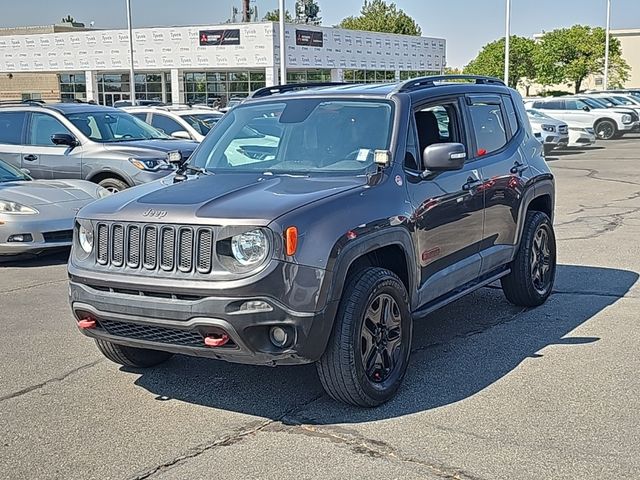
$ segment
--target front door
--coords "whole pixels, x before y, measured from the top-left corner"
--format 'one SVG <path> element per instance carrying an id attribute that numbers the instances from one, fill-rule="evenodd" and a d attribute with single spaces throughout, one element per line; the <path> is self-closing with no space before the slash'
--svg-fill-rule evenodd
<path id="1" fill-rule="evenodd" d="M 482 172 L 471 162 L 467 163 L 462 170 L 432 173 L 422 178 L 421 154 L 428 145 L 450 142 L 461 143 L 468 147 L 469 142 L 461 120 L 462 106 L 458 97 L 421 106 L 414 116 L 415 131 L 409 137 L 407 157 L 407 186 L 412 202 L 415 229 L 417 262 L 420 267 L 420 277 L 419 304 L 424 305 L 474 279 L 479 275 L 481 259 L 479 253 L 483 229 L 483 194 L 477 190 L 481 184 Z M 411 140 L 412 135 L 417 141 Z"/>
<path id="2" fill-rule="evenodd" d="M 82 146 L 72 147 L 55 145 L 51 140 L 52 134 L 72 134 L 62 122 L 49 113 L 32 112 L 29 116 L 27 131 L 26 151 L 23 159 L 25 167 L 31 169 L 26 163 L 27 157 L 32 157 L 31 165 L 38 164 L 38 178 L 53 179 L 82 179 Z"/>

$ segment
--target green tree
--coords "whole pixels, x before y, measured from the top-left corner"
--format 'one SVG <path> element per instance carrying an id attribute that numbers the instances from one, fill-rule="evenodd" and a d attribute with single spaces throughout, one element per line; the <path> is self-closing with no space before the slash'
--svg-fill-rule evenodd
<path id="1" fill-rule="evenodd" d="M 319 17 L 320 9 L 318 3 L 314 0 L 296 0 L 295 6 L 296 22 L 297 23 L 315 25 L 321 25 L 321 17 Z"/>
<path id="2" fill-rule="evenodd" d="M 584 80 L 591 75 L 602 75 L 604 71 L 605 46 L 606 34 L 604 28 L 576 25 L 569 28 L 558 29 L 542 34 L 536 56 L 536 63 L 538 67 L 538 81 L 545 85 L 552 85 L 562 83 L 573 86 L 576 93 L 580 91 Z M 609 53 L 611 86 L 621 86 L 629 77 L 629 66 L 622 57 L 620 43 L 617 38 L 611 38 Z"/>
<path id="3" fill-rule="evenodd" d="M 391 33 L 420 36 L 422 32 L 418 24 L 394 3 L 387 4 L 384 0 L 365 0 L 360 12 L 360 16 L 351 16 L 346 18 L 341 21 L 338 27 L 348 29 Z"/>
<path id="4" fill-rule="evenodd" d="M 534 40 L 523 37 L 511 36 L 510 41 L 509 77 L 508 84 L 510 87 L 515 88 L 526 79 L 535 79 L 537 72 L 534 58 L 537 45 Z M 491 76 L 501 79 L 504 75 L 505 38 L 501 38 L 484 46 L 476 58 L 471 61 L 464 69 L 464 73 L 470 74 Z"/>
<path id="5" fill-rule="evenodd" d="M 444 74 L 449 75 L 458 75 L 463 73 L 462 69 L 457 67 L 451 67 L 447 66 L 444 70 Z"/>
<path id="6" fill-rule="evenodd" d="M 279 9 L 274 9 L 276 10 L 268 11 L 263 18 L 263 21 L 279 22 Z M 293 19 L 289 11 L 285 9 L 285 22 L 288 23 L 293 23 Z"/>

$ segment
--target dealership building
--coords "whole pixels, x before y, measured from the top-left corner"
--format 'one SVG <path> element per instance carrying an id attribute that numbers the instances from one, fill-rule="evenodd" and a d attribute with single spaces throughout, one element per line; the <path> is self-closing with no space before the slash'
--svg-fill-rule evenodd
<path id="1" fill-rule="evenodd" d="M 167 103 L 198 103 L 219 100 L 223 105 L 232 97 L 242 97 L 259 88 L 279 83 L 280 44 L 277 23 L 265 22 L 206 26 L 163 27 L 133 29 L 136 99 L 162 100 Z M 0 100 L 15 99 L 42 99 L 48 101 L 92 100 L 110 106 L 117 100 L 129 100 L 130 84 L 129 34 L 127 30 L 99 30 L 64 24 L 48 27 L 0 28 Z M 387 82 L 442 72 L 446 63 L 446 43 L 444 39 L 347 30 L 327 27 L 287 24 L 285 33 L 287 81 L 299 83 L 319 81 L 370 82 Z"/>

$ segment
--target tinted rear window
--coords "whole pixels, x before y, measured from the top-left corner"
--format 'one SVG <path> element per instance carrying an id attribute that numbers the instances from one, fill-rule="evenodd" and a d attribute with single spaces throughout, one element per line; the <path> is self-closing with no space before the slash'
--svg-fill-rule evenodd
<path id="1" fill-rule="evenodd" d="M 0 112 L 0 144 L 5 144 L 18 145 L 22 143 L 22 137 L 26 116 L 26 112 Z"/>

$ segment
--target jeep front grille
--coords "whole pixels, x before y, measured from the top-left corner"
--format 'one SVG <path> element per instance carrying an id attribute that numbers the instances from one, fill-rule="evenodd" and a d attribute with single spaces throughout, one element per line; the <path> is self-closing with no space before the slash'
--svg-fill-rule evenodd
<path id="1" fill-rule="evenodd" d="M 215 237 L 214 227 L 172 225 L 105 223 L 99 222 L 96 228 L 96 260 L 98 264 L 110 267 L 151 271 L 193 273 L 207 274 L 211 272 Z"/>

